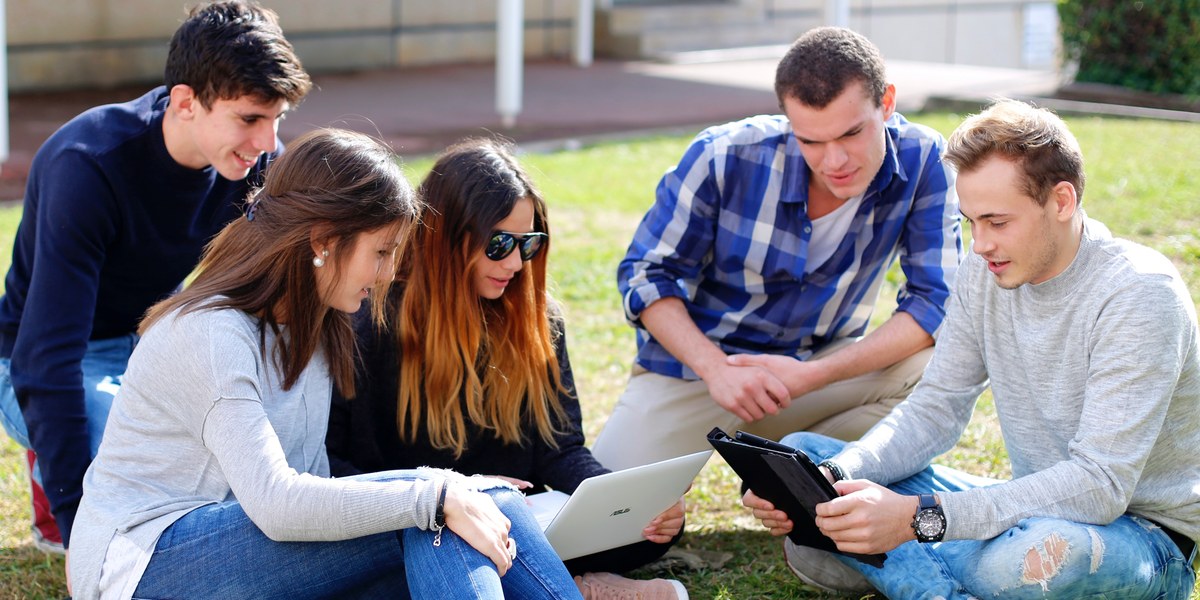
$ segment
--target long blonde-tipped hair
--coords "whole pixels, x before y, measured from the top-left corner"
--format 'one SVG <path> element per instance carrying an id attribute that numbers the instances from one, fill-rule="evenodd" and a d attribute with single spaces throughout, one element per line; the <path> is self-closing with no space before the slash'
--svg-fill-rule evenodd
<path id="1" fill-rule="evenodd" d="M 534 230 L 549 233 L 544 200 L 503 143 L 487 139 L 474 139 L 455 144 L 440 156 L 418 190 L 429 209 L 406 245 L 407 267 L 401 270 L 405 288 L 397 303 L 398 319 L 394 329 L 400 354 L 396 425 L 401 438 L 412 442 L 423 428 L 433 446 L 462 456 L 467 444 L 466 420 L 506 443 L 525 443 L 525 426 L 534 425 L 539 436 L 551 445 L 564 411 L 557 395 L 563 390 L 547 308 L 546 271 L 549 243 L 516 274 L 499 300 L 481 299 L 470 276 L 477 261 L 486 260 L 482 252 L 495 225 L 508 216 L 519 199 L 529 199 L 534 205 Z"/>
<path id="2" fill-rule="evenodd" d="M 229 223 L 206 248 L 194 282 L 182 292 L 150 308 L 139 329 L 142 333 L 173 310 L 190 311 L 208 307 L 235 308 L 260 317 L 260 340 L 264 340 L 268 326 L 277 333 L 285 320 L 289 336 L 278 336 L 273 358 L 283 375 L 283 389 L 292 388 L 320 345 L 324 347 L 338 391 L 352 398 L 356 349 L 349 315 L 330 308 L 316 280 L 312 246 L 314 231 L 332 251 L 325 269 L 333 269 L 334 285 L 360 234 L 393 227 L 401 236 L 410 230 L 420 214 L 420 205 L 389 148 L 367 136 L 344 130 L 324 129 L 303 134 L 267 170 L 264 187 L 251 193 L 246 216 Z M 384 298 L 392 278 L 383 276 L 372 295 Z M 384 302 L 376 302 L 373 314 L 382 323 Z M 262 346 L 264 357 L 272 350 Z"/>

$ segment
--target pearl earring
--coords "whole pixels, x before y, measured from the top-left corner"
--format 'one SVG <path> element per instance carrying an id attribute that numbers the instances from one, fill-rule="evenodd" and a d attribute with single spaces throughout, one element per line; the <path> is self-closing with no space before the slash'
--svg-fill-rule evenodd
<path id="1" fill-rule="evenodd" d="M 314 267 L 319 268 L 323 267 L 325 264 L 325 258 L 328 257 L 328 250 L 322 250 L 320 256 L 315 256 L 312 260 Z"/>

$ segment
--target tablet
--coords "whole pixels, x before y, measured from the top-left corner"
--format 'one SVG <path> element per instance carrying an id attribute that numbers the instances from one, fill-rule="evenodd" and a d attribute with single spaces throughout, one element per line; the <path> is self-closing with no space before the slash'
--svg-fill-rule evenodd
<path id="1" fill-rule="evenodd" d="M 886 558 L 885 554 L 866 555 L 840 552 L 832 540 L 819 531 L 815 523 L 815 506 L 838 497 L 836 490 L 812 460 L 800 450 L 740 431 L 732 438 L 719 428 L 715 428 L 706 436 L 709 442 L 751 490 L 787 514 L 794 526 L 788 537 L 796 544 L 842 554 L 880 568 Z"/>

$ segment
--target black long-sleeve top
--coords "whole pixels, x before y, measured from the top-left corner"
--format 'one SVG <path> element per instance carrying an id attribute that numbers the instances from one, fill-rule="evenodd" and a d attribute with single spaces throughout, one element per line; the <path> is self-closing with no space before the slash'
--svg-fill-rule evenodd
<path id="1" fill-rule="evenodd" d="M 557 447 L 547 444 L 531 424 L 523 444 L 506 444 L 467 420 L 467 445 L 463 456 L 456 459 L 452 451 L 435 449 L 423 431 L 412 444 L 401 440 L 396 427 L 396 404 L 399 364 L 399 352 L 392 331 L 379 332 L 364 315 L 365 311 L 356 316 L 356 328 L 362 360 L 356 375 L 357 398 L 348 401 L 335 391 L 326 444 L 333 476 L 346 476 L 360 473 L 425 466 L 453 469 L 464 474 L 500 475 L 527 480 L 539 490 L 544 486 L 571 494 L 584 479 L 610 471 L 598 462 L 584 445 L 579 402 L 577 398 L 561 319 L 553 319 L 555 347 L 564 389 L 559 398 L 565 413 L 565 420 L 558 424 Z"/>

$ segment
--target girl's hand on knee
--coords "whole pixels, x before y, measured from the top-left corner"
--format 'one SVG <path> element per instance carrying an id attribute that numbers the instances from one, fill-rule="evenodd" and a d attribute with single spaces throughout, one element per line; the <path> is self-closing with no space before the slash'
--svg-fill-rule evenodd
<path id="1" fill-rule="evenodd" d="M 467 489 L 449 482 L 448 485 L 444 509 L 447 527 L 470 545 L 492 561 L 496 566 L 499 573 L 502 577 L 512 565 L 515 553 L 510 553 L 510 545 L 509 534 L 511 523 L 487 494 Z"/>

